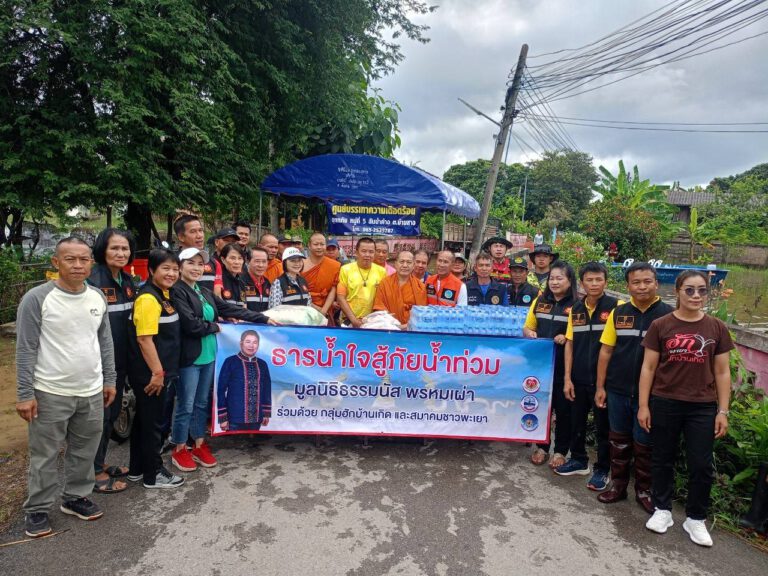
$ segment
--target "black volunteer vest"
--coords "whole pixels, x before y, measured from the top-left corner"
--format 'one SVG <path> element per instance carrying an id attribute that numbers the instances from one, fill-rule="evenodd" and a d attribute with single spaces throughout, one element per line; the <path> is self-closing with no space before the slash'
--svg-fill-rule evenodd
<path id="1" fill-rule="evenodd" d="M 559 301 L 555 301 L 551 295 L 546 298 L 542 295 L 537 301 L 534 312 L 537 322 L 536 334 L 540 338 L 553 338 L 558 335 L 566 333 L 567 329 L 568 315 L 574 302 L 570 293 Z M 554 381 L 560 381 L 564 380 L 564 346 L 556 344 L 555 346 Z"/>
<path id="2" fill-rule="evenodd" d="M 100 289 L 106 298 L 112 337 L 114 346 L 115 368 L 117 372 L 124 373 L 128 366 L 129 346 L 129 325 L 134 299 L 136 294 L 134 285 L 130 275 L 121 270 L 122 285 L 116 282 L 107 266 L 99 264 L 94 267 L 88 280 L 89 284 Z"/>
<path id="3" fill-rule="evenodd" d="M 507 286 L 508 304 L 512 306 L 523 306 L 529 308 L 533 301 L 539 294 L 539 290 L 535 287 L 527 282 L 517 287 L 510 282 Z"/>
<path id="4" fill-rule="evenodd" d="M 229 272 L 226 268 L 222 268 L 222 286 L 221 298 L 228 303 L 245 308 L 247 304 L 246 297 L 245 282 L 242 275 L 235 276 Z"/>
<path id="5" fill-rule="evenodd" d="M 658 299 L 643 313 L 630 302 L 617 306 L 614 310 L 613 320 L 616 331 L 616 344 L 607 370 L 606 387 L 610 391 L 627 396 L 635 397 L 638 393 L 639 377 L 644 355 L 644 350 L 641 343 L 651 323 L 655 320 L 673 311 L 672 307 Z"/>
<path id="6" fill-rule="evenodd" d="M 604 294 L 598 301 L 591 317 L 584 301 L 580 300 L 574 303 L 571 312 L 573 335 L 573 360 L 571 372 L 571 378 L 574 383 L 585 386 L 595 386 L 597 374 L 597 363 L 601 346 L 600 340 L 611 311 L 615 308 L 618 302 L 616 298 Z"/>
<path id="7" fill-rule="evenodd" d="M 157 300 L 161 307 L 161 315 L 159 319 L 158 332 L 153 339 L 160 361 L 166 374 L 166 379 L 169 377 L 178 376 L 178 371 L 180 359 L 181 339 L 181 328 L 178 314 L 169 299 L 166 299 L 162 291 L 149 281 L 139 291 L 139 296 L 146 293 L 150 294 Z M 128 371 L 138 382 L 148 382 L 151 378 L 151 371 L 144 359 L 139 348 L 136 335 L 135 325 L 131 314 L 129 325 L 131 333 L 131 360 Z"/>
<path id="8" fill-rule="evenodd" d="M 467 304 L 474 306 L 483 304 L 494 305 L 502 305 L 506 289 L 504 285 L 492 279 L 484 296 L 476 277 L 472 277 L 466 284 L 467 296 Z"/>
<path id="9" fill-rule="evenodd" d="M 269 281 L 266 277 L 262 276 L 262 282 L 258 287 L 250 273 L 244 273 L 244 285 L 243 289 L 248 310 L 262 312 L 268 309 L 269 305 L 269 298 L 271 290 L 271 285 Z"/>
<path id="10" fill-rule="evenodd" d="M 307 306 L 311 298 L 308 286 L 305 279 L 301 275 L 297 275 L 295 281 L 288 278 L 285 273 L 278 278 L 282 294 L 282 304 L 287 305 L 300 305 Z"/>
<path id="11" fill-rule="evenodd" d="M 217 262 L 223 271 L 223 268 L 218 257 L 215 253 L 211 253 L 210 262 L 204 265 L 203 273 L 197 282 L 198 285 L 213 291 L 217 264 Z"/>

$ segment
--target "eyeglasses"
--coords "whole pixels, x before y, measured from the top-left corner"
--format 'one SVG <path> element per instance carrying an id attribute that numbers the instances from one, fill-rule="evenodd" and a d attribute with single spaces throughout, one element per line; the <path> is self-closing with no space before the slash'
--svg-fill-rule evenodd
<path id="1" fill-rule="evenodd" d="M 689 297 L 693 297 L 697 293 L 701 296 L 706 296 L 708 293 L 708 287 L 701 287 L 697 288 L 691 287 L 685 287 L 683 290 L 685 294 Z"/>

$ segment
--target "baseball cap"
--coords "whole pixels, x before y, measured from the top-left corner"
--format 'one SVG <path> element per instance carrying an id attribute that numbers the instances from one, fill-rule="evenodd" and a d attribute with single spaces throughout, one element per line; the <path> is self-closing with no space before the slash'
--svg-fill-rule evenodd
<path id="1" fill-rule="evenodd" d="M 278 242 L 279 244 L 292 243 L 293 241 L 291 237 L 289 236 L 283 235 L 278 238 Z"/>
<path id="2" fill-rule="evenodd" d="M 454 258 L 462 261 L 467 262 L 467 260 L 465 256 L 461 253 L 454 253 Z"/>
<path id="3" fill-rule="evenodd" d="M 219 230 L 214 237 L 216 239 L 221 239 L 229 237 L 233 237 L 234 239 L 239 240 L 239 237 L 236 231 L 232 228 L 224 228 Z"/>
<path id="4" fill-rule="evenodd" d="M 293 247 L 289 247 L 284 250 L 282 257 L 283 262 L 290 258 L 299 257 L 306 258 L 302 251 L 297 248 Z"/>
<path id="5" fill-rule="evenodd" d="M 327 247 L 333 246 L 337 248 L 339 248 L 339 244 L 337 240 L 335 239 L 331 239 L 327 241 L 326 246 Z"/>
<path id="6" fill-rule="evenodd" d="M 198 254 L 202 256 L 203 262 L 205 264 L 209 263 L 210 259 L 209 253 L 205 250 L 201 250 L 194 247 L 189 247 L 181 251 L 178 255 L 179 261 L 190 260 Z"/>

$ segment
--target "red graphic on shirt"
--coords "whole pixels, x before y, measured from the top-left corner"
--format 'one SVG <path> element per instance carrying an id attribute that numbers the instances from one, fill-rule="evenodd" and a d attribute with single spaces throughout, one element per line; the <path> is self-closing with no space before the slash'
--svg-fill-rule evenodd
<path id="1" fill-rule="evenodd" d="M 685 333 L 679 333 L 666 340 L 665 347 L 669 355 L 669 361 L 676 361 L 704 363 L 707 354 L 706 347 L 710 344 L 714 344 L 716 341 L 712 339 L 708 339 L 699 334 Z"/>
<path id="2" fill-rule="evenodd" d="M 599 318 L 601 322 L 606 322 L 610 314 L 610 312 L 606 311 L 602 311 L 599 317 Z"/>

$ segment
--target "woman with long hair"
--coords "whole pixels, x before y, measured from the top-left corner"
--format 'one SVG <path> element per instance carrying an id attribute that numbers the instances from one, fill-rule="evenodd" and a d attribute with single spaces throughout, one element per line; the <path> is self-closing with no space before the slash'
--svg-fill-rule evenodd
<path id="1" fill-rule="evenodd" d="M 220 316 L 255 323 L 268 323 L 268 318 L 259 312 L 254 312 L 237 305 L 226 302 L 198 283 L 210 258 L 206 251 L 195 248 L 187 248 L 179 253 L 180 267 L 180 279 L 171 290 L 171 300 L 180 317 L 181 329 L 181 340 L 180 377 L 176 385 L 176 399 L 172 420 L 171 443 L 175 445 L 171 458 L 173 465 L 181 471 L 188 472 L 195 470 L 198 464 L 204 467 L 214 467 L 217 462 L 205 440 L 206 426 L 210 410 L 209 400 L 213 384 L 217 345 L 215 336 L 221 329 L 216 322 Z M 187 449 L 187 440 L 190 436 L 193 441 L 192 450 Z"/>
<path id="2" fill-rule="evenodd" d="M 229 243 L 222 248 L 219 257 L 222 265 L 221 278 L 217 278 L 214 283 L 213 293 L 218 297 L 230 304 L 243 308 L 247 307 L 245 279 L 245 264 L 248 259 L 239 244 L 235 243 Z"/>
<path id="3" fill-rule="evenodd" d="M 104 411 L 104 418 L 102 436 L 94 462 L 96 476 L 94 491 L 98 493 L 116 493 L 125 490 L 127 486 L 123 479 L 128 473 L 128 468 L 124 466 L 105 466 L 105 459 L 114 423 L 121 411 L 128 364 L 129 348 L 129 319 L 132 313 L 135 290 L 131 276 L 122 269 L 132 262 L 135 251 L 135 242 L 130 232 L 113 228 L 107 228 L 97 235 L 93 248 L 93 258 L 95 262 L 88 283 L 100 289 L 106 298 L 115 357 L 115 367 L 117 374 L 115 399 Z"/>
<path id="4" fill-rule="evenodd" d="M 552 338 L 555 344 L 555 355 L 553 385 L 553 406 L 556 418 L 555 425 L 555 440 L 554 453 L 549 459 L 549 466 L 553 469 L 564 464 L 570 444 L 571 428 L 571 403 L 567 401 L 564 395 L 564 351 L 569 312 L 577 299 L 577 282 L 574 270 L 569 263 L 558 260 L 551 265 L 549 279 L 543 293 L 531 305 L 524 326 L 524 336 L 530 338 Z M 541 465 L 547 460 L 550 447 L 549 443 L 537 444 L 531 456 L 532 464 Z"/>
<path id="5" fill-rule="evenodd" d="M 685 520 L 682 526 L 693 542 L 702 546 L 712 546 L 712 540 L 705 525 L 714 475 L 713 449 L 714 440 L 727 434 L 731 383 L 729 355 L 734 346 L 726 325 L 718 319 L 706 314 L 704 310 L 709 288 L 709 280 L 705 272 L 685 269 L 676 279 L 677 308 L 673 312 L 655 320 L 651 325 L 643 341 L 645 350 L 639 385 L 639 406 L 637 418 L 641 427 L 650 433 L 653 441 L 652 464 L 652 496 L 655 512 L 645 525 L 648 529 L 661 534 L 674 524 L 671 509 L 674 486 L 674 466 L 679 450 L 681 434 L 684 439 L 689 478 Z"/>

